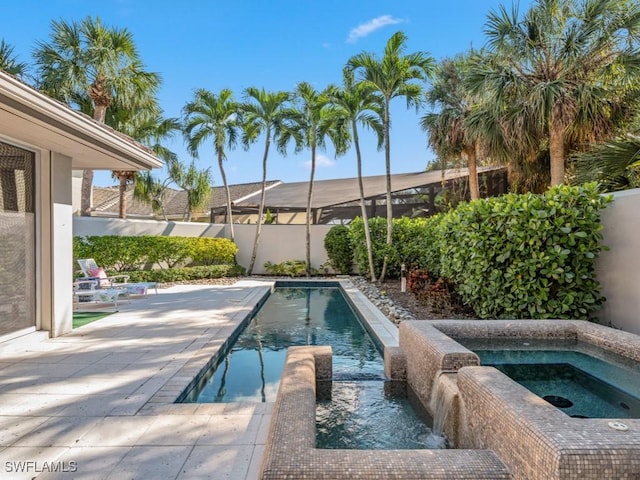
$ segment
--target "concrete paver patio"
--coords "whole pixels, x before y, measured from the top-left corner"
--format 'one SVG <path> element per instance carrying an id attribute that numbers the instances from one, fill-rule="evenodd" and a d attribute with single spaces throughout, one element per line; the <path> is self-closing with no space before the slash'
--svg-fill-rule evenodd
<path id="1" fill-rule="evenodd" d="M 272 404 L 172 404 L 180 389 L 171 387 L 177 373 L 205 345 L 224 340 L 240 319 L 251 311 L 260 298 L 270 289 L 272 282 L 243 280 L 229 286 L 175 286 L 121 305 L 119 312 L 75 330 L 65 336 L 23 346 L 0 346 L 0 479 L 58 478 L 89 479 L 253 479 L 257 477 L 271 414 Z"/>

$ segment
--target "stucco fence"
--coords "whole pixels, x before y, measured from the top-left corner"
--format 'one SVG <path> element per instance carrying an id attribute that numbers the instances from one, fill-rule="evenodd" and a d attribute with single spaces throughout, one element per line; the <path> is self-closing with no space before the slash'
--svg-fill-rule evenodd
<path id="1" fill-rule="evenodd" d="M 602 213 L 604 243 L 610 249 L 601 255 L 596 264 L 596 275 L 602 286 L 602 293 L 607 299 L 603 309 L 597 314 L 603 322 L 632 333 L 640 334 L 640 188 L 614 194 L 614 202 Z M 73 217 L 73 232 L 75 236 L 96 235 L 150 235 L 228 237 L 228 229 L 225 225 L 179 222 L 166 222 L 146 220 L 126 220 L 89 217 Z M 254 274 L 265 274 L 264 263 L 268 261 L 275 263 L 297 259 L 302 260 L 306 258 L 304 225 L 263 225 L 259 250 L 254 269 Z M 239 248 L 237 259 L 245 268 L 249 265 L 256 225 L 234 225 L 235 240 Z M 311 230 L 311 262 L 314 267 L 320 266 L 328 260 L 324 247 L 324 238 L 332 225 L 312 225 Z"/>
<path id="2" fill-rule="evenodd" d="M 73 236 L 108 235 L 137 236 L 142 235 L 162 235 L 169 236 L 229 238 L 229 227 L 225 225 L 193 222 L 171 222 L 147 220 L 125 220 L 109 218 L 85 217 L 73 217 Z M 264 262 L 279 263 L 289 260 L 306 260 L 305 225 L 262 225 L 260 242 L 253 273 L 258 275 L 267 273 L 264 267 Z M 253 247 L 256 225 L 239 225 L 234 225 L 235 242 L 238 247 L 237 261 L 241 266 L 248 267 Z M 324 247 L 324 238 L 333 225 L 311 225 L 311 265 L 316 268 L 329 261 Z"/>

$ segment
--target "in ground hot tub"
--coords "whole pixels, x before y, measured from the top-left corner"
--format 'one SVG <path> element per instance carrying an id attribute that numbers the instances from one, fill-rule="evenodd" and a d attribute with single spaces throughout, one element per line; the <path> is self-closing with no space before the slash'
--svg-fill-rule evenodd
<path id="1" fill-rule="evenodd" d="M 407 380 L 419 396 L 429 402 L 447 384 L 449 410 L 444 429 L 457 448 L 487 448 L 495 453 L 509 469 L 515 479 L 556 480 L 571 478 L 602 480 L 640 478 L 640 421 L 638 417 L 640 376 L 640 337 L 585 321 L 551 320 L 441 320 L 403 322 L 400 327 L 400 348 L 406 359 Z"/>
<path id="2" fill-rule="evenodd" d="M 492 366 L 573 418 L 640 418 L 640 362 L 599 346 L 572 339 L 553 339 L 465 338 L 457 341 L 479 355 L 481 365 Z"/>

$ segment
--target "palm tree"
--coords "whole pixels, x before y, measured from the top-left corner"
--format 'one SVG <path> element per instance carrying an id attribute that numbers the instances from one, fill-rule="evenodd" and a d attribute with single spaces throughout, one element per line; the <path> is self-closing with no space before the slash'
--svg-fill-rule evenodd
<path id="1" fill-rule="evenodd" d="M 472 66 L 469 78 L 474 90 L 488 95 L 489 104 L 494 105 L 506 137 L 518 140 L 510 146 L 514 151 L 528 149 L 524 156 L 533 159 L 540 157 L 539 144 L 548 150 L 551 186 L 565 181 L 566 152 L 575 146 L 608 138 L 628 116 L 634 103 L 629 99 L 638 94 L 638 88 L 633 79 L 640 57 L 636 41 L 640 32 L 640 15 L 634 2 L 623 0 L 536 0 L 521 19 L 515 5 L 510 12 L 503 6 L 489 14 L 485 31 L 488 37 L 488 51 Z"/>
<path id="2" fill-rule="evenodd" d="M 175 158 L 175 154 L 160 143 L 183 129 L 177 118 L 164 118 L 161 114 L 161 110 L 154 101 L 144 109 L 134 111 L 129 108 L 125 109 L 118 105 L 114 106 L 110 111 L 105 122 L 116 130 L 126 134 L 152 150 L 156 156 L 168 162 Z M 126 201 L 126 193 L 127 185 L 136 183 L 139 174 L 135 171 L 119 170 L 112 172 L 112 177 L 119 182 L 119 218 L 125 219 L 127 208 Z"/>
<path id="3" fill-rule="evenodd" d="M 263 89 L 258 89 L 253 86 L 245 90 L 244 94 L 246 102 L 242 105 L 243 117 L 243 142 L 247 147 L 256 141 L 259 136 L 264 134 L 265 141 L 262 165 L 262 180 L 260 202 L 256 230 L 252 252 L 247 274 L 251 275 L 256 258 L 263 219 L 267 173 L 267 161 L 272 139 L 277 142 L 280 132 L 282 120 L 282 112 L 285 104 L 289 99 L 290 95 L 286 92 L 268 92 Z"/>
<path id="4" fill-rule="evenodd" d="M 137 141 L 151 149 L 157 157 L 162 158 L 166 162 L 175 157 L 174 153 L 167 149 L 161 142 L 182 131 L 182 126 L 177 118 L 164 118 L 156 99 L 152 97 L 145 100 L 146 104 L 134 109 L 124 107 L 118 104 L 111 106 L 104 122 L 116 130 L 126 134 Z M 127 210 L 126 199 L 127 184 L 135 184 L 139 175 L 137 171 L 122 170 L 112 171 L 112 177 L 118 181 L 120 194 L 119 207 L 119 217 L 125 219 Z"/>
<path id="5" fill-rule="evenodd" d="M 379 150 L 382 146 L 384 141 L 382 121 L 382 98 L 373 91 L 371 87 L 363 83 L 356 83 L 353 73 L 350 69 L 343 69 L 343 88 L 336 88 L 329 91 L 330 102 L 336 107 L 337 115 L 341 116 L 349 127 L 356 155 L 358 181 L 360 198 L 361 214 L 364 228 L 369 267 L 369 274 L 371 281 L 375 282 L 377 278 L 374 265 L 372 244 L 367 212 L 362 175 L 362 160 L 358 130 L 358 124 L 374 131 L 377 136 Z"/>
<path id="6" fill-rule="evenodd" d="M 191 222 L 193 212 L 205 206 L 211 195 L 211 182 L 210 169 L 198 170 L 193 160 L 187 168 L 182 164 L 176 158 L 168 163 L 170 178 L 182 189 L 186 192 L 187 200 L 186 209 L 184 213 L 184 220 Z"/>
<path id="7" fill-rule="evenodd" d="M 421 120 L 421 127 L 427 132 L 429 146 L 437 153 L 438 157 L 445 160 L 451 157 L 459 157 L 462 153 L 466 156 L 469 178 L 469 190 L 471 201 L 479 198 L 479 191 L 477 167 L 478 134 L 469 127 L 468 120 L 474 107 L 479 103 L 479 99 L 469 91 L 464 83 L 468 64 L 469 55 L 460 55 L 452 60 L 448 59 L 443 60 L 437 69 L 430 88 L 426 93 L 426 99 L 432 108 L 437 107 L 438 111 L 425 114 Z"/>
<path id="8" fill-rule="evenodd" d="M 141 202 L 148 203 L 151 207 L 153 212 L 157 215 L 161 214 L 165 221 L 168 220 L 165 209 L 165 197 L 169 184 L 173 181 L 170 177 L 162 181 L 153 176 L 150 171 L 145 171 L 138 174 L 134 182 L 133 198 Z"/>
<path id="9" fill-rule="evenodd" d="M 234 242 L 234 234 L 231 198 L 223 163 L 226 157 L 225 148 L 235 148 L 239 137 L 241 121 L 239 104 L 233 100 L 233 92 L 228 89 L 222 89 L 218 95 L 204 89 L 197 89 L 194 95 L 194 99 L 186 104 L 183 110 L 185 115 L 185 134 L 191 154 L 197 157 L 198 149 L 207 139 L 212 138 L 221 176 L 226 193 L 227 213 L 230 229 L 230 238 Z"/>
<path id="10" fill-rule="evenodd" d="M 18 57 L 14 53 L 15 47 L 7 43 L 4 39 L 0 39 L 0 69 L 19 78 L 24 78 L 27 73 L 28 66 L 26 63 L 18 61 Z"/>
<path id="11" fill-rule="evenodd" d="M 391 164 L 390 131 L 391 120 L 390 113 L 390 105 L 392 100 L 397 97 L 405 97 L 408 107 L 414 106 L 418 109 L 423 91 L 422 83 L 430 77 L 434 68 L 434 60 L 425 52 L 419 52 L 403 55 L 406 48 L 407 36 L 400 31 L 393 34 L 387 42 L 382 59 L 378 59 L 375 54 L 363 52 L 351 58 L 347 64 L 347 68 L 357 70 L 360 75 L 361 82 L 379 93 L 383 98 L 383 129 L 385 156 L 386 178 L 387 234 L 387 245 L 392 245 L 393 214 L 391 194 Z M 385 255 L 380 281 L 384 281 L 389 257 Z"/>
<path id="12" fill-rule="evenodd" d="M 154 98 L 160 83 L 160 77 L 154 73 L 146 72 L 141 62 L 131 33 L 125 29 L 109 28 L 103 25 L 99 18 L 93 19 L 89 16 L 80 22 L 53 21 L 50 42 L 37 42 L 34 54 L 40 89 L 49 95 L 73 106 L 91 105 L 93 118 L 99 122 L 104 123 L 108 109 L 116 103 L 125 108 L 135 109 L 146 103 L 149 98 Z M 84 170 L 82 184 L 81 215 L 90 215 L 93 170 Z"/>
<path id="13" fill-rule="evenodd" d="M 594 181 L 598 181 L 603 190 L 608 192 L 633 188 L 638 188 L 640 184 L 640 129 L 635 133 L 629 133 L 595 146 L 592 150 L 578 154 L 576 160 L 575 176 L 572 183 L 579 184 Z"/>
<path id="14" fill-rule="evenodd" d="M 311 215 L 311 210 L 317 150 L 325 148 L 327 138 L 331 139 L 338 155 L 344 153 L 348 136 L 336 113 L 328 104 L 327 92 L 319 92 L 306 82 L 300 82 L 296 87 L 293 99 L 294 105 L 290 108 L 285 109 L 283 113 L 285 120 L 282 126 L 282 132 L 278 142 L 280 151 L 284 152 L 287 145 L 292 139 L 295 143 L 295 151 L 299 152 L 308 148 L 311 152 L 310 176 L 306 209 L 306 259 L 307 277 L 311 277 L 311 239 L 310 235 Z"/>

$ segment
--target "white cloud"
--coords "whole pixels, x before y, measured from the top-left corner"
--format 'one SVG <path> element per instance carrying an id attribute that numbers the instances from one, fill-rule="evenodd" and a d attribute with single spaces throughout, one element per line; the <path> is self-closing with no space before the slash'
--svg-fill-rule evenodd
<path id="1" fill-rule="evenodd" d="M 330 158 L 323 155 L 317 155 L 316 158 L 316 167 L 318 168 L 333 167 L 336 163 L 336 161 Z M 311 167 L 311 160 L 309 160 L 304 162 L 304 164 L 309 170 Z"/>
<path id="2" fill-rule="evenodd" d="M 382 15 L 357 26 L 350 31 L 347 40 L 348 43 L 355 43 L 360 38 L 362 38 L 383 27 L 389 25 L 398 24 L 403 22 L 403 20 L 394 17 L 390 15 Z"/>

